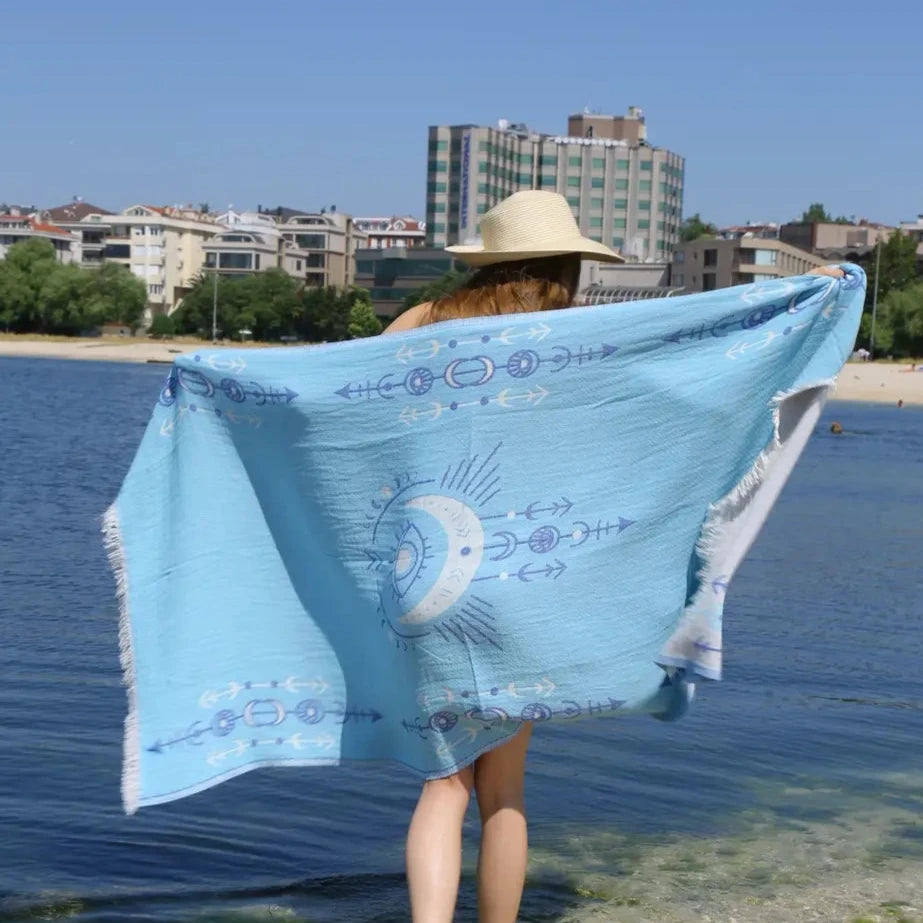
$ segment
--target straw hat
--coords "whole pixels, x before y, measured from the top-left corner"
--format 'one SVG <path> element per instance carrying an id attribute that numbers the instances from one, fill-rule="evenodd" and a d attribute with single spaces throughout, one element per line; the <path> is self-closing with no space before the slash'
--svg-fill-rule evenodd
<path id="1" fill-rule="evenodd" d="M 482 244 L 450 246 L 445 249 L 473 267 L 511 261 L 577 253 L 591 259 L 608 262 L 624 262 L 623 257 L 605 245 L 581 235 L 569 205 L 563 196 L 549 191 L 525 190 L 513 194 L 486 213 L 480 221 Z"/>

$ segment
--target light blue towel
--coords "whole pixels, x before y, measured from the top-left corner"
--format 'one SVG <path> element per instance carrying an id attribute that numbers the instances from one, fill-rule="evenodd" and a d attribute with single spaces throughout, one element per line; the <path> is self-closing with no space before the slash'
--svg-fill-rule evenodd
<path id="1" fill-rule="evenodd" d="M 321 347 L 209 351 L 179 357 L 166 382 L 141 447 L 104 527 L 122 605 L 121 646 L 129 698 L 122 791 L 127 810 L 180 798 L 261 765 L 320 766 L 344 760 L 393 760 L 427 777 L 445 776 L 516 731 L 524 719 L 542 723 L 642 711 L 668 718 L 682 713 L 692 679 L 720 677 L 722 607 L 727 583 L 757 532 L 818 418 L 824 397 L 853 346 L 864 300 L 865 274 L 851 265 L 844 280 L 816 276 L 779 280 L 688 297 L 452 322 L 394 335 Z"/>

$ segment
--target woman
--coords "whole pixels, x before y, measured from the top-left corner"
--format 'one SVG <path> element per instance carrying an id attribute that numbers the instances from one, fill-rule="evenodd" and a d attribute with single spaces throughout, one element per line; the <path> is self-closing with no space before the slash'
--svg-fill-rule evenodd
<path id="1" fill-rule="evenodd" d="M 407 842 L 407 870 L 413 923 L 451 923 L 460 878 L 462 825 L 472 790 L 476 793 L 482 828 L 478 866 L 478 898 L 480 923 L 512 923 L 516 918 L 523 888 L 527 861 L 527 828 L 523 797 L 525 760 L 531 734 L 531 723 L 526 721 L 516 735 L 451 776 L 426 782 L 411 822 Z M 574 305 L 582 257 L 611 262 L 622 261 L 622 257 L 600 243 L 581 236 L 566 199 L 553 192 L 525 191 L 514 194 L 483 216 L 481 223 L 483 246 L 462 246 L 446 248 L 477 270 L 464 288 L 433 303 L 419 304 L 396 319 L 385 332 L 400 331 L 457 318 L 559 309 Z M 815 272 L 841 276 L 842 270 L 826 267 Z"/>

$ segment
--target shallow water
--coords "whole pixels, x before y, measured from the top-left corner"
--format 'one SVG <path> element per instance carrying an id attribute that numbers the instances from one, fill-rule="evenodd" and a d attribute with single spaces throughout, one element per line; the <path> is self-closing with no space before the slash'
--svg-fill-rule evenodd
<path id="1" fill-rule="evenodd" d="M 640 718 L 541 728 L 534 737 L 528 783 L 533 853 L 521 920 L 725 921 L 923 919 L 923 411 L 871 405 L 833 404 L 727 597 L 726 681 L 701 688 L 693 713 L 673 726 Z M 182 801 L 125 818 L 119 804 L 119 765 L 124 696 L 119 684 L 115 605 L 98 533 L 98 517 L 111 500 L 129 464 L 164 373 L 163 367 L 6 359 L 0 368 L 0 719 L 0 920 L 136 921 L 395 921 L 407 919 L 401 840 L 416 794 L 415 780 L 397 767 L 257 771 L 196 796 L 195 816 Z M 474 817 L 458 919 L 473 919 Z M 832 418 L 844 424 L 842 437 L 828 433 Z"/>

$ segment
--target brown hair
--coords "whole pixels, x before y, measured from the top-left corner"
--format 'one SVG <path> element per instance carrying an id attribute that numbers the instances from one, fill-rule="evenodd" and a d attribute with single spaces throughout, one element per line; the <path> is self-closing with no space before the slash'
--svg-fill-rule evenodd
<path id="1" fill-rule="evenodd" d="M 477 270 L 471 279 L 460 289 L 435 301 L 427 311 L 426 324 L 459 318 L 559 309 L 572 306 L 577 292 L 581 261 L 580 253 L 492 264 Z"/>

